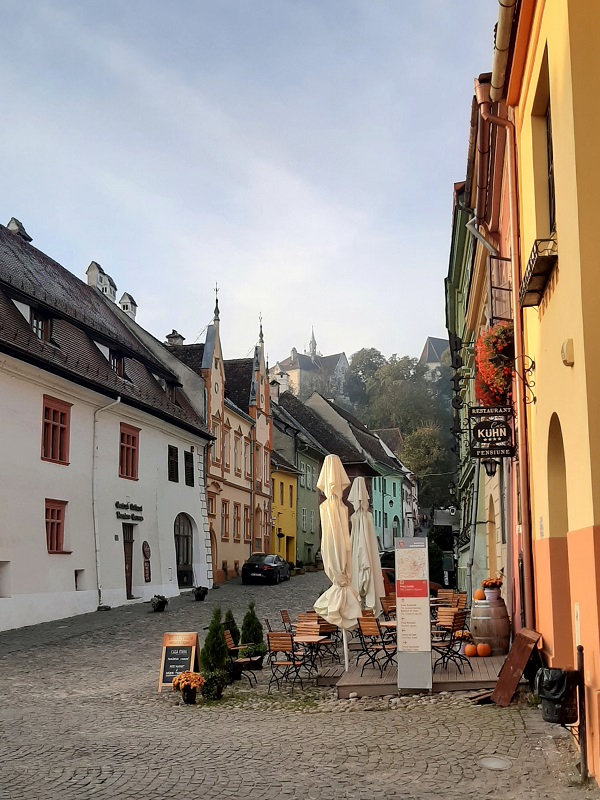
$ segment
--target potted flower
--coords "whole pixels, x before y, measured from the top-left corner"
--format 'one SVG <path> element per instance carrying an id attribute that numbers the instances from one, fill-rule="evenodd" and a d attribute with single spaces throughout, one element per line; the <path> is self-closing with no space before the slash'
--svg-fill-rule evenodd
<path id="1" fill-rule="evenodd" d="M 196 601 L 203 601 L 208 593 L 208 588 L 201 586 L 199 587 L 194 587 L 193 590 L 194 597 Z"/>
<path id="2" fill-rule="evenodd" d="M 154 595 L 151 600 L 152 608 L 154 612 L 160 612 L 164 611 L 168 603 L 168 599 L 162 595 Z"/>
<path id="3" fill-rule="evenodd" d="M 481 586 L 484 591 L 486 600 L 499 600 L 500 592 L 503 582 L 502 577 L 491 578 L 491 577 L 482 581 Z"/>
<path id="4" fill-rule="evenodd" d="M 244 650 L 239 654 L 252 659 L 251 669 L 262 669 L 264 655 L 266 654 L 267 649 L 264 643 L 264 634 L 262 625 L 256 614 L 254 602 L 250 602 L 248 610 L 244 616 L 241 633 L 241 641 L 244 645 Z"/>
<path id="5" fill-rule="evenodd" d="M 512 363 L 514 356 L 514 334 L 513 323 L 508 321 L 501 321 L 482 332 L 475 344 L 475 393 L 477 402 L 484 406 L 504 406 L 512 402 L 512 384 L 513 372 Z"/>
<path id="6" fill-rule="evenodd" d="M 181 691 L 184 704 L 195 704 L 198 690 L 201 690 L 205 682 L 203 676 L 198 673 L 189 671 L 185 671 L 174 677 L 172 683 L 172 691 Z"/>

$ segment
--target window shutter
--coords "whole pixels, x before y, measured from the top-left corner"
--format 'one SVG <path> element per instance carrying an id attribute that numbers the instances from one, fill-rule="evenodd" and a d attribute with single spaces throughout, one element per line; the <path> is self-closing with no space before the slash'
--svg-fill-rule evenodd
<path id="1" fill-rule="evenodd" d="M 184 451 L 184 461 L 185 483 L 188 486 L 194 486 L 194 458 L 192 452 Z"/>
<path id="2" fill-rule="evenodd" d="M 174 446 L 168 445 L 168 480 L 174 482 L 179 482 L 178 467 L 178 448 Z"/>

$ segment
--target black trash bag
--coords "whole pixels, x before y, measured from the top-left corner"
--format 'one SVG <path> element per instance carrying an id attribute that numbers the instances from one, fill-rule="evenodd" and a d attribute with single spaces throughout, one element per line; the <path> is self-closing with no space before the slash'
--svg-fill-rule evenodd
<path id="1" fill-rule="evenodd" d="M 545 721 L 563 725 L 574 724 L 578 718 L 578 706 L 577 699 L 578 671 L 549 668 L 542 668 L 537 671 L 535 682 L 535 692 L 542 701 L 542 716 Z"/>

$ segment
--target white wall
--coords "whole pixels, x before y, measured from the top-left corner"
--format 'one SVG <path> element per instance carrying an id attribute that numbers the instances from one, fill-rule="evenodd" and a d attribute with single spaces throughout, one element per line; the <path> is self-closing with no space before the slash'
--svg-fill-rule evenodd
<path id="1" fill-rule="evenodd" d="M 96 610 L 99 605 L 92 506 L 92 470 L 94 442 L 94 410 L 112 401 L 107 398 L 7 356 L 0 356 L 0 541 L 0 631 Z M 131 502 L 143 506 L 143 522 L 135 523 L 133 553 L 133 595 L 143 601 L 155 594 L 178 595 L 173 526 L 177 513 L 186 512 L 194 522 L 194 565 L 197 585 L 211 586 L 207 566 L 210 556 L 202 466 L 204 440 L 122 403 L 98 415 L 97 438 L 97 501 L 102 603 L 113 606 L 126 603 L 122 522 L 116 518 L 115 502 Z M 42 402 L 44 393 L 72 403 L 69 466 L 41 461 Z M 119 429 L 121 420 L 140 428 L 139 478 L 136 482 L 118 477 Z M 46 498 L 68 501 L 64 545 L 69 554 L 48 554 L 46 544 L 44 512 Z M 179 446 L 179 484 L 167 480 L 167 445 Z M 187 487 L 184 480 L 183 451 L 193 447 L 196 461 L 195 487 Z M 141 546 L 144 540 L 150 542 L 152 582 L 144 583 Z M 80 571 L 77 591 L 75 587 L 75 570 Z"/>

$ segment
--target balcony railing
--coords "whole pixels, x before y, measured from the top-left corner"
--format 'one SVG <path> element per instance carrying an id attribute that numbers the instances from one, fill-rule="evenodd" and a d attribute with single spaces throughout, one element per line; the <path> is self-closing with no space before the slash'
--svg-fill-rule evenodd
<path id="1" fill-rule="evenodd" d="M 521 307 L 535 307 L 540 305 L 549 280 L 558 260 L 557 241 L 553 238 L 535 240 L 532 249 L 521 285 L 520 292 L 520 301 Z"/>

